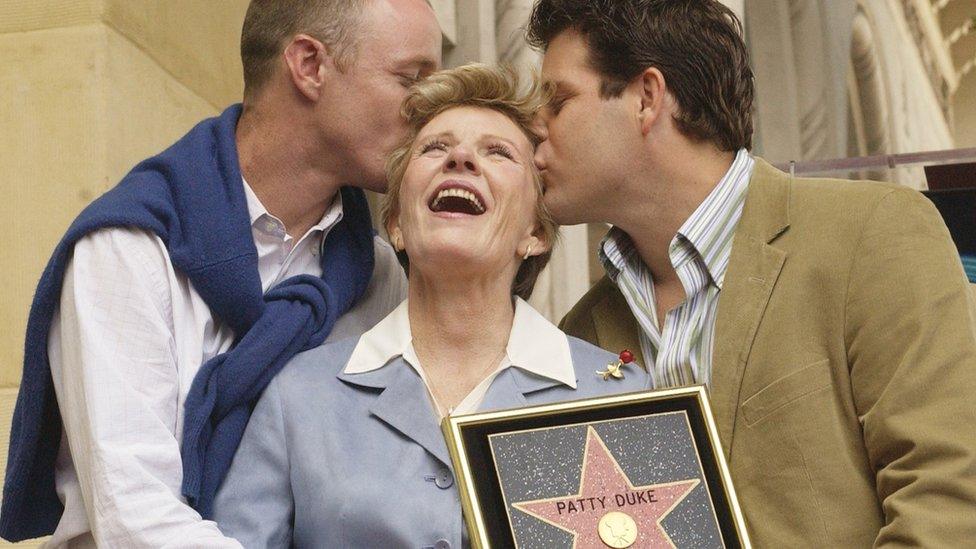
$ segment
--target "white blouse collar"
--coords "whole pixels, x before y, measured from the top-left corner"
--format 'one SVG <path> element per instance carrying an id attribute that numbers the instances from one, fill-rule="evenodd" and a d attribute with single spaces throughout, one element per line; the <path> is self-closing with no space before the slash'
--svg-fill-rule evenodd
<path id="1" fill-rule="evenodd" d="M 514 320 L 506 350 L 508 363 L 531 373 L 560 382 L 575 389 L 576 377 L 567 336 L 526 302 L 516 297 Z M 416 368 L 420 366 L 412 362 L 417 360 L 413 350 L 407 303 L 406 299 L 385 318 L 361 336 L 344 370 L 346 374 L 364 373 L 381 368 L 394 359 L 402 356 Z"/>

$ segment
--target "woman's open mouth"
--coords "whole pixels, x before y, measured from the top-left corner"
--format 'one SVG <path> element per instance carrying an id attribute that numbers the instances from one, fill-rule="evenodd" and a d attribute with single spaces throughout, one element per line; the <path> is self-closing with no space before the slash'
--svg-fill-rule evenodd
<path id="1" fill-rule="evenodd" d="M 484 203 L 477 193 L 458 184 L 447 182 L 440 187 L 434 194 L 429 204 L 430 210 L 436 213 L 441 212 L 456 213 L 476 216 L 483 214 L 486 210 Z"/>

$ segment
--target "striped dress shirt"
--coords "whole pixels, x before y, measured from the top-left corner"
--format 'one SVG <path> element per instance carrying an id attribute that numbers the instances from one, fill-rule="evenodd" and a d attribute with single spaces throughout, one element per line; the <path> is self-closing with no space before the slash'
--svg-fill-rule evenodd
<path id="1" fill-rule="evenodd" d="M 600 258 L 609 277 L 619 287 L 638 323 L 641 348 L 655 388 L 673 387 L 700 383 L 710 385 L 716 313 L 731 251 L 734 232 L 740 218 L 755 161 L 744 148 L 737 152 L 731 167 L 712 191 L 680 228 L 669 245 L 669 257 L 685 292 L 685 300 L 666 314 L 663 329 L 658 325 L 652 275 L 638 254 L 630 236 L 616 227 L 612 228 L 601 243 Z"/>

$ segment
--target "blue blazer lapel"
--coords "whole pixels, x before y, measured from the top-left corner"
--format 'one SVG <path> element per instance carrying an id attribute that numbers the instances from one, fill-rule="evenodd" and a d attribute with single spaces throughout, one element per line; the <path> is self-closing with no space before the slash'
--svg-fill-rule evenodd
<path id="1" fill-rule="evenodd" d="M 383 389 L 370 407 L 370 412 L 379 419 L 420 445 L 447 466 L 451 463 L 447 447 L 434 413 L 425 384 L 416 371 L 400 357 L 380 369 L 360 374 L 339 373 L 338 378 L 346 382 L 366 387 Z"/>

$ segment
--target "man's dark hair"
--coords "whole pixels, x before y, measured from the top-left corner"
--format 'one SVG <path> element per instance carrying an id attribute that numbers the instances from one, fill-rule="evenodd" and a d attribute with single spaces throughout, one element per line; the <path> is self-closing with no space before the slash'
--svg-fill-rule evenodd
<path id="1" fill-rule="evenodd" d="M 545 50 L 556 36 L 569 29 L 580 33 L 588 46 L 590 66 L 602 76 L 600 95 L 604 98 L 619 97 L 627 85 L 647 68 L 654 67 L 663 73 L 668 90 L 676 100 L 679 112 L 674 116 L 677 127 L 686 135 L 695 139 L 712 142 L 725 151 L 751 148 L 752 134 L 753 75 L 742 36 L 742 25 L 733 12 L 716 0 L 540 0 L 534 7 L 528 27 L 527 39 L 534 47 Z"/>

